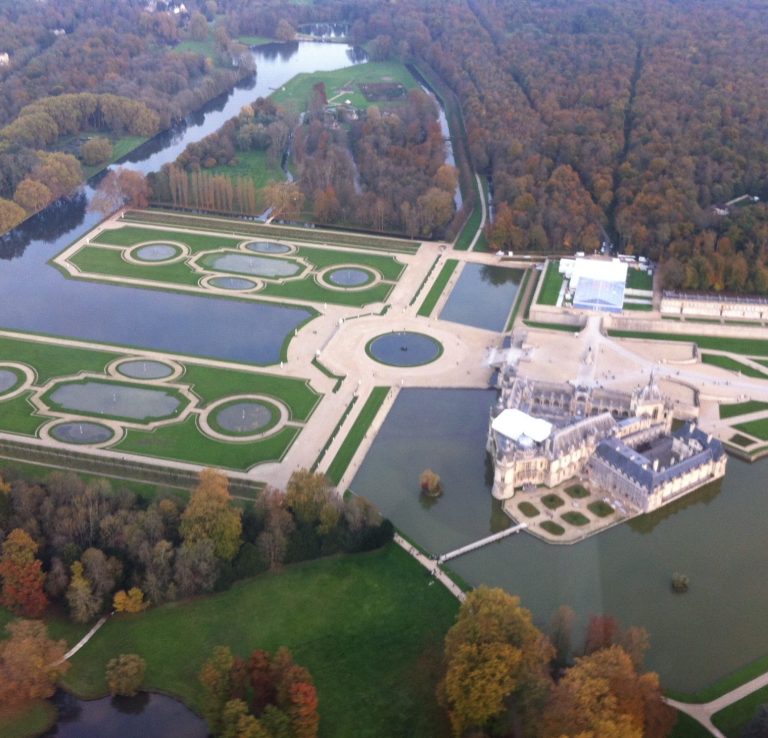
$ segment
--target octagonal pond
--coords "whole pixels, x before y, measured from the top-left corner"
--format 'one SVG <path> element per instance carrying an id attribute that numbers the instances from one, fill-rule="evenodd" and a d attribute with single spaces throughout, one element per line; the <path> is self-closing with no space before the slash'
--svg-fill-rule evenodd
<path id="1" fill-rule="evenodd" d="M 91 422 L 66 422 L 55 426 L 50 431 L 50 435 L 55 439 L 66 443 L 79 444 L 94 444 L 103 443 L 111 439 L 114 434 L 112 429 L 107 426 Z"/>
<path id="2" fill-rule="evenodd" d="M 246 244 L 245 248 L 251 251 L 259 253 L 277 254 L 290 252 L 292 249 L 289 245 L 273 242 L 254 241 Z"/>
<path id="3" fill-rule="evenodd" d="M 323 275 L 323 279 L 333 285 L 339 287 L 357 287 L 365 285 L 374 280 L 374 276 L 372 272 L 362 268 L 352 267 L 344 267 L 332 270 Z"/>
<path id="4" fill-rule="evenodd" d="M 124 376 L 135 379 L 161 379 L 166 378 L 172 375 L 174 371 L 173 367 L 162 362 L 150 360 L 131 360 L 120 363 L 117 368 L 117 371 Z"/>
<path id="5" fill-rule="evenodd" d="M 181 253 L 181 249 L 177 246 L 170 244 L 158 243 L 141 246 L 132 253 L 134 258 L 142 261 L 155 262 L 163 261 L 171 259 L 177 256 Z"/>
<path id="6" fill-rule="evenodd" d="M 392 366 L 407 367 L 413 367 L 427 364 L 437 359 L 442 353 L 443 348 L 440 342 L 433 338 L 424 334 L 407 331 L 384 334 L 373 339 L 366 345 L 366 352 L 378 362 Z"/>
<path id="7" fill-rule="evenodd" d="M 203 263 L 205 267 L 218 270 L 263 277 L 287 277 L 296 275 L 302 268 L 297 262 L 287 259 L 264 257 L 241 253 L 226 253 L 222 254 L 213 254 L 204 258 Z"/>
<path id="8" fill-rule="evenodd" d="M 182 406 L 182 399 L 175 391 L 164 389 L 91 380 L 63 383 L 44 396 L 44 401 L 53 409 L 88 415 L 102 415 L 129 420 L 145 420 L 149 421 L 176 415 Z"/>
<path id="9" fill-rule="evenodd" d="M 13 369 L 0 368 L 0 393 L 4 393 L 12 388 L 18 383 L 20 378 L 18 374 Z"/>
<path id="10" fill-rule="evenodd" d="M 278 409 L 268 403 L 252 400 L 244 400 L 227 404 L 216 411 L 213 417 L 217 430 L 227 433 L 238 434 L 247 434 L 262 431 L 274 424 L 279 416 Z"/>

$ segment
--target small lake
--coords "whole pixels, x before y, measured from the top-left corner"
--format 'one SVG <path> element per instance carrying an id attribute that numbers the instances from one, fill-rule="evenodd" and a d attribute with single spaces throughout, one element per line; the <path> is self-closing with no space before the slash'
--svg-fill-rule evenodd
<path id="1" fill-rule="evenodd" d="M 522 270 L 468 263 L 463 268 L 458 280 L 440 314 L 440 319 L 489 330 L 503 331 L 517 294 L 523 274 Z"/>
<path id="2" fill-rule="evenodd" d="M 220 255 L 212 255 L 204 258 L 203 262 L 206 267 L 217 270 L 264 277 L 273 278 L 293 276 L 303 268 L 295 261 L 277 258 L 263 257 L 241 253 L 227 253 Z"/>
<path id="3" fill-rule="evenodd" d="M 60 691 L 53 701 L 59 712 L 60 717 L 57 725 L 44 734 L 43 738 L 166 738 L 173 736 L 180 738 L 209 738 L 206 723 L 180 702 L 167 696 L 142 692 L 134 697 L 120 697 L 83 701 Z"/>
<path id="4" fill-rule="evenodd" d="M 180 398 L 163 389 L 90 381 L 68 383 L 60 385 L 50 394 L 50 400 L 62 409 L 76 414 L 81 413 L 91 415 L 104 415 L 132 420 L 149 420 L 172 416 L 181 404 Z"/>
<path id="5" fill-rule="evenodd" d="M 768 652 L 768 630 L 764 625 L 768 606 L 768 549 L 765 545 L 765 522 L 768 518 L 768 494 L 764 491 L 768 461 L 750 465 L 731 458 L 722 486 L 713 485 L 651 515 L 617 527 L 572 546 L 549 545 L 523 533 L 450 561 L 450 567 L 472 584 L 499 586 L 519 596 L 543 629 L 560 603 L 572 605 L 582 623 L 573 640 L 578 643 L 589 615 L 602 612 L 617 617 L 623 626 L 638 625 L 648 629 L 652 646 L 645 663 L 658 672 L 666 688 L 693 692 Z M 485 452 L 488 413 L 497 393 L 483 390 L 415 390 L 402 390 L 350 488 L 375 503 L 404 533 L 438 555 L 510 525 L 491 495 Z M 419 493 L 418 475 L 428 466 L 440 475 L 445 492 L 438 500 L 425 500 Z M 672 593 L 669 579 L 675 570 L 690 576 L 690 591 L 682 595 Z"/>

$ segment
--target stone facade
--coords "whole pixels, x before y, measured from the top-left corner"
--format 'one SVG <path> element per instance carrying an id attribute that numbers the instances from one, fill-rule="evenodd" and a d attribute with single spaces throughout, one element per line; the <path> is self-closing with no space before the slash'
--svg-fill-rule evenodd
<path id="1" fill-rule="evenodd" d="M 719 320 L 733 320 L 762 322 L 768 319 L 768 298 L 727 295 L 672 292 L 663 292 L 661 303 L 661 315 L 669 317 L 686 317 Z"/>

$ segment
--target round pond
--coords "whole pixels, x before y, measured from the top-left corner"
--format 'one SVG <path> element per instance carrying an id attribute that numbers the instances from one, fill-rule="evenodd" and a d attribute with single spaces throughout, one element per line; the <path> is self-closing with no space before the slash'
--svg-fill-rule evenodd
<path id="1" fill-rule="evenodd" d="M 360 268 L 342 267 L 344 268 L 335 269 L 325 274 L 324 279 L 335 286 L 340 287 L 359 287 L 373 281 L 374 276 L 370 271 Z"/>
<path id="2" fill-rule="evenodd" d="M 246 278 L 240 277 L 217 276 L 209 279 L 208 282 L 209 285 L 216 288 L 237 291 L 250 290 L 257 286 L 256 282 Z"/>
<path id="3" fill-rule="evenodd" d="M 50 431 L 50 435 L 57 440 L 67 443 L 76 444 L 98 444 L 108 441 L 114 434 L 112 429 L 104 425 L 91 422 L 67 422 L 54 426 Z"/>
<path id="4" fill-rule="evenodd" d="M 274 424 L 278 414 L 277 409 L 266 403 L 250 400 L 244 400 L 227 404 L 216 411 L 213 417 L 216 425 L 221 432 L 236 434 L 247 434 L 259 432 Z"/>
<path id="5" fill-rule="evenodd" d="M 135 250 L 133 257 L 141 261 L 156 262 L 172 259 L 181 253 L 180 248 L 172 244 L 158 243 L 154 243 L 143 246 Z"/>
<path id="6" fill-rule="evenodd" d="M 366 346 L 366 352 L 378 362 L 392 366 L 411 367 L 427 364 L 438 358 L 442 353 L 443 348 L 439 341 L 424 334 L 413 332 L 393 332 L 373 338 Z"/>
<path id="7" fill-rule="evenodd" d="M 173 367 L 159 361 L 145 360 L 129 360 L 118 365 L 117 371 L 124 376 L 135 379 L 162 379 L 171 376 L 174 370 Z"/>
<path id="8" fill-rule="evenodd" d="M 103 415 L 131 420 L 153 420 L 175 415 L 181 405 L 181 399 L 176 393 L 165 389 L 129 385 L 91 380 L 62 383 L 43 399 L 53 408 L 91 415 Z"/>
<path id="9" fill-rule="evenodd" d="M 0 368 L 0 393 L 4 393 L 12 388 L 18 383 L 20 378 L 18 374 L 13 370 Z"/>
<path id="10" fill-rule="evenodd" d="M 205 266 L 216 270 L 263 277 L 288 277 L 296 274 L 303 268 L 294 261 L 286 259 L 263 257 L 240 253 L 226 253 L 218 255 L 213 255 L 205 259 Z"/>
<path id="11" fill-rule="evenodd" d="M 256 241 L 245 244 L 245 248 L 251 251 L 259 253 L 277 254 L 290 252 L 292 249 L 289 245 L 273 242 L 268 242 Z"/>

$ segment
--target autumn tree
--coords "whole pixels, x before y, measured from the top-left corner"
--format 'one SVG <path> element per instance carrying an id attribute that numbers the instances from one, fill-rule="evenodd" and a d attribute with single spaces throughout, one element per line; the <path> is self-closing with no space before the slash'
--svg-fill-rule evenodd
<path id="1" fill-rule="evenodd" d="M 137 654 L 121 654 L 108 662 L 106 669 L 106 680 L 111 695 L 133 696 L 138 692 L 143 680 L 146 668 L 146 661 Z"/>
<path id="2" fill-rule="evenodd" d="M 445 640 L 445 675 L 438 688 L 438 698 L 448 711 L 455 734 L 460 735 L 468 728 L 482 728 L 491 720 L 505 711 L 508 698 L 514 694 L 517 708 L 525 722 L 533 722 L 548 691 L 550 682 L 547 670 L 553 655 L 552 647 L 540 631 L 533 625 L 531 613 L 520 606 L 520 600 L 499 589 L 481 586 L 471 592 L 460 608 L 456 623 L 449 630 Z"/>
<path id="3" fill-rule="evenodd" d="M 226 475 L 213 469 L 206 469 L 200 472 L 198 486 L 193 490 L 190 501 L 182 515 L 180 529 L 185 544 L 193 544 L 202 540 L 212 540 L 215 555 L 219 558 L 228 561 L 234 558 L 241 544 L 242 523 L 240 510 L 232 506 Z"/>
<path id="4" fill-rule="evenodd" d="M 50 640 L 45 624 L 39 621 L 16 620 L 5 626 L 10 637 L 0 641 L 0 704 L 16 704 L 35 699 L 45 699 L 53 694 L 57 680 L 65 674 L 70 664 L 62 659 L 66 651 L 66 642 Z"/>
<path id="5" fill-rule="evenodd" d="M 589 620 L 587 627 L 587 631 L 584 650 L 585 655 L 589 655 L 601 649 L 607 648 L 615 643 L 619 633 L 619 627 L 618 623 L 614 617 L 607 615 L 592 615 Z"/>
<path id="6" fill-rule="evenodd" d="M 9 230 L 25 219 L 26 215 L 25 210 L 15 202 L 0 198 L 0 233 Z"/>
<path id="7" fill-rule="evenodd" d="M 144 594 L 140 588 L 136 587 L 132 587 L 128 591 L 122 590 L 115 593 L 113 600 L 113 608 L 116 612 L 137 613 L 142 611 L 150 605 L 144 598 Z"/>
<path id="8" fill-rule="evenodd" d="M 2 546 L 2 557 L 0 557 L 0 578 L 2 578 L 2 591 L 0 595 L 0 603 L 15 614 L 27 617 L 38 617 L 46 608 L 48 601 L 44 593 L 45 575 L 42 570 L 42 562 L 35 557 L 39 545 L 24 530 L 17 528 L 9 533 Z"/>
<path id="9" fill-rule="evenodd" d="M 278 23 L 275 32 L 275 38 L 283 42 L 293 40 L 295 36 L 296 32 L 290 22 L 286 18 L 281 18 Z"/>
<path id="10" fill-rule="evenodd" d="M 228 647 L 218 646 L 213 649 L 212 655 L 203 665 L 199 674 L 199 680 L 204 690 L 203 701 L 203 712 L 212 733 L 218 733 L 222 726 L 223 715 L 225 706 L 230 699 L 232 687 L 231 672 L 234 662 L 234 656 Z"/>
<path id="11" fill-rule="evenodd" d="M 98 614 L 102 606 L 102 598 L 94 592 L 92 582 L 85 576 L 83 564 L 79 561 L 75 561 L 71 567 L 71 577 L 69 586 L 66 592 L 66 597 L 72 618 L 76 622 L 87 622 Z"/>
<path id="12" fill-rule="evenodd" d="M 148 206 L 150 194 L 149 186 L 145 177 L 139 172 L 120 167 L 110 171 L 101 182 L 90 204 L 90 208 L 106 215 L 124 207 L 140 209 Z"/>
<path id="13" fill-rule="evenodd" d="M 89 166 L 93 166 L 107 162 L 112 157 L 113 149 L 111 142 L 107 138 L 99 137 L 89 139 L 80 146 L 80 155 L 83 162 Z"/>
<path id="14" fill-rule="evenodd" d="M 14 201 L 28 212 L 33 213 L 45 208 L 52 201 L 53 197 L 49 188 L 42 182 L 28 178 L 24 178 L 18 185 L 14 194 Z"/>

